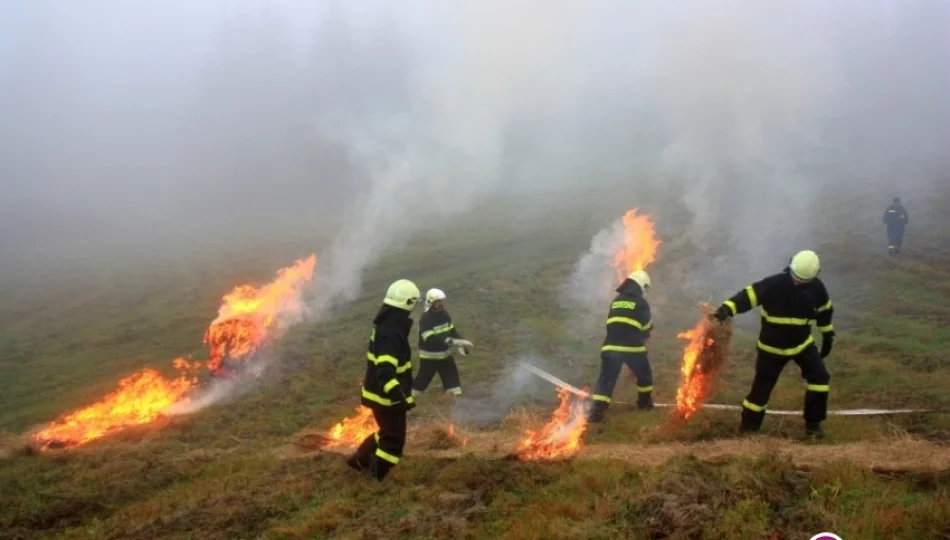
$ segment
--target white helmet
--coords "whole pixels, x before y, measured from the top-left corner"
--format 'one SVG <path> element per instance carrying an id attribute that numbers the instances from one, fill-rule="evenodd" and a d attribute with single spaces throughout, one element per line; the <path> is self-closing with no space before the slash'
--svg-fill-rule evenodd
<path id="1" fill-rule="evenodd" d="M 382 303 L 408 311 L 412 311 L 419 299 L 420 293 L 418 287 L 411 281 L 405 279 L 401 279 L 392 283 L 389 287 Z"/>
<path id="2" fill-rule="evenodd" d="M 789 264 L 789 269 L 793 277 L 801 281 L 806 282 L 810 281 L 816 277 L 820 271 L 820 262 L 817 254 L 814 251 L 806 250 L 799 252 L 793 256 Z"/>
<path id="3" fill-rule="evenodd" d="M 628 279 L 632 280 L 638 284 L 643 292 L 646 293 L 651 286 L 651 280 L 648 274 L 643 270 L 637 270 L 628 275 Z"/>
<path id="4" fill-rule="evenodd" d="M 431 306 L 431 305 L 437 301 L 443 300 L 447 299 L 445 294 L 441 289 L 433 288 L 428 290 L 426 294 L 426 299 L 425 306 L 427 311 Z"/>

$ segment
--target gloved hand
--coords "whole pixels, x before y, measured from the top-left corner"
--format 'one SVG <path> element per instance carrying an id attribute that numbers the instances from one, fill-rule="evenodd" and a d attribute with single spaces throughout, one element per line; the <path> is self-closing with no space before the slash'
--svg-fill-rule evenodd
<path id="1" fill-rule="evenodd" d="M 835 336 L 834 331 L 823 334 L 822 344 L 820 354 L 821 358 L 823 359 L 830 355 L 833 347 L 833 343 Z"/>
<path id="2" fill-rule="evenodd" d="M 728 306 L 724 305 L 721 305 L 712 316 L 716 321 L 723 322 L 729 318 L 732 314 Z"/>
<path id="3" fill-rule="evenodd" d="M 416 404 L 414 396 L 408 396 L 403 402 L 405 411 L 408 412 L 415 408 Z"/>

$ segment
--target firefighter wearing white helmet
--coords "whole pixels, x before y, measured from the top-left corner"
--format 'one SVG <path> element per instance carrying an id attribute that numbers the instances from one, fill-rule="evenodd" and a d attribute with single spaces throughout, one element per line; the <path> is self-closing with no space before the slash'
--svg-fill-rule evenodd
<path id="1" fill-rule="evenodd" d="M 815 437 L 824 436 L 820 425 L 826 418 L 830 376 L 823 361 L 831 352 L 835 335 L 832 319 L 834 308 L 828 292 L 819 277 L 821 261 L 815 252 L 805 250 L 794 255 L 783 272 L 765 278 L 746 287 L 724 302 L 714 314 L 715 319 L 722 321 L 758 307 L 761 313 L 761 327 L 757 347 L 756 371 L 751 390 L 743 402 L 740 432 L 754 432 L 760 429 L 771 393 L 784 366 L 790 361 L 797 363 L 806 382 L 804 413 L 806 434 Z M 812 332 L 812 322 L 816 324 L 822 336 L 821 350 L 817 350 Z"/>
<path id="2" fill-rule="evenodd" d="M 412 353 L 409 338 L 413 322 L 410 315 L 419 300 L 419 289 L 412 281 L 401 279 L 390 285 L 383 300 L 383 304 L 373 321 L 373 330 L 369 339 L 366 370 L 361 390 L 361 403 L 372 411 L 380 431 L 367 437 L 346 463 L 358 471 L 367 471 L 378 480 L 382 480 L 401 459 L 406 439 L 407 412 L 416 406 L 411 393 L 412 382 L 411 357 Z"/>
<path id="3" fill-rule="evenodd" d="M 631 273 L 616 290 L 619 294 L 612 300 L 606 321 L 606 336 L 601 349 L 601 364 L 600 373 L 592 395 L 593 403 L 589 417 L 589 422 L 600 422 L 609 407 L 617 380 L 625 364 L 636 376 L 638 399 L 637 405 L 640 410 L 651 410 L 654 406 L 652 398 L 653 384 L 652 370 L 647 355 L 646 341 L 652 331 L 651 308 L 645 296 L 651 285 L 650 277 L 644 270 L 638 270 Z"/>
<path id="4" fill-rule="evenodd" d="M 414 380 L 412 391 L 413 396 L 418 396 L 425 391 L 437 373 L 440 377 L 444 391 L 457 396 L 462 394 L 459 372 L 451 350 L 454 346 L 463 357 L 468 354 L 473 345 L 470 341 L 463 339 L 455 327 L 451 317 L 445 307 L 446 294 L 440 289 L 432 288 L 426 294 L 426 306 L 419 325 L 419 348 L 420 368 Z"/>

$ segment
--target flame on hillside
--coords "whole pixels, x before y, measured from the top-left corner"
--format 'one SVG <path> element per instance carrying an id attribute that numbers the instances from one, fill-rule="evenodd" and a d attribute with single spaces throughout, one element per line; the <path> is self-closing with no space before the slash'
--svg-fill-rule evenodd
<path id="1" fill-rule="evenodd" d="M 203 364 L 178 358 L 171 364 L 178 373 L 174 378 L 166 378 L 150 367 L 120 380 L 118 389 L 97 402 L 70 413 L 30 436 L 43 449 L 78 446 L 132 426 L 147 424 L 166 414 L 170 408 L 189 403 L 191 394 L 198 387 L 198 374 Z M 266 343 L 280 335 L 280 318 L 287 314 L 299 314 L 301 286 L 312 278 L 317 257 L 312 255 L 280 271 L 275 281 L 258 289 L 249 285 L 239 286 L 225 297 L 217 318 L 213 321 L 204 338 L 210 346 L 209 361 L 205 364 L 214 373 L 219 373 L 228 361 L 246 359 Z"/>
<path id="2" fill-rule="evenodd" d="M 328 448 L 339 447 L 357 447 L 370 435 L 374 433 L 379 429 L 372 412 L 368 407 L 360 406 L 357 410 L 357 414 L 351 417 L 346 418 L 331 428 L 323 437 L 324 442 L 323 446 Z"/>
<path id="3" fill-rule="evenodd" d="M 583 435 L 588 425 L 587 416 L 588 408 L 586 402 L 572 392 L 559 387 L 557 391 L 560 402 L 551 419 L 544 427 L 536 431 L 528 431 L 515 453 L 518 459 L 529 461 L 564 459 L 572 456 L 581 450 Z"/>
<path id="4" fill-rule="evenodd" d="M 682 382 L 677 392 L 675 413 L 685 420 L 691 418 L 714 393 L 719 376 L 728 359 L 728 350 L 732 327 L 729 321 L 721 324 L 710 319 L 711 308 L 705 304 L 702 309 L 706 314 L 693 329 L 681 333 L 676 337 L 688 341 L 683 354 L 681 370 Z"/>
<path id="5" fill-rule="evenodd" d="M 649 215 L 637 215 L 638 209 L 634 208 L 626 213 L 622 218 L 623 232 L 623 237 L 621 245 L 614 257 L 612 265 L 615 270 L 618 283 L 623 282 L 630 273 L 639 270 L 644 270 L 654 262 L 659 247 L 661 243 L 656 237 L 655 225 Z"/>

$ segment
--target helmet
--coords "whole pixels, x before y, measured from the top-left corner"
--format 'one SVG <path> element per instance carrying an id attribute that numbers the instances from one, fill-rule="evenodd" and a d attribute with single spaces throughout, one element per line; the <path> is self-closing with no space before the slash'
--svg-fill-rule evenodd
<path id="1" fill-rule="evenodd" d="M 793 256 L 789 264 L 789 269 L 793 277 L 801 281 L 810 281 L 816 277 L 820 271 L 820 262 L 818 256 L 815 252 L 808 250 L 798 252 Z"/>
<path id="2" fill-rule="evenodd" d="M 392 283 L 389 287 L 383 302 L 384 304 L 409 311 L 412 311 L 419 298 L 420 294 L 418 287 L 411 281 L 405 279 L 401 279 Z"/>
<path id="3" fill-rule="evenodd" d="M 649 276 L 645 271 L 641 270 L 637 270 L 628 275 L 628 279 L 629 279 L 637 283 L 645 293 L 651 286 L 651 280 Z"/>
<path id="4" fill-rule="evenodd" d="M 445 293 L 441 290 L 436 288 L 433 288 L 426 292 L 426 308 L 428 309 L 431 305 L 437 301 L 444 300 L 446 297 Z"/>

